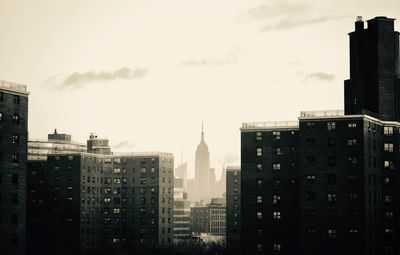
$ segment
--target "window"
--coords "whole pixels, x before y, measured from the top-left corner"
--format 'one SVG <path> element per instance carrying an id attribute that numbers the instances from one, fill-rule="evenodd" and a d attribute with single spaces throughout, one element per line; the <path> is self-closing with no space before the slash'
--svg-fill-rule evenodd
<path id="1" fill-rule="evenodd" d="M 314 175 L 307 175 L 306 177 L 306 181 L 309 183 L 315 183 L 316 181 L 316 176 Z"/>
<path id="2" fill-rule="evenodd" d="M 263 251 L 262 244 L 257 244 L 257 250 L 258 252 L 262 252 Z"/>
<path id="3" fill-rule="evenodd" d="M 357 193 L 349 193 L 349 198 L 348 196 L 349 200 L 353 200 L 353 201 L 357 200 L 357 196 L 358 198 Z"/>
<path id="4" fill-rule="evenodd" d="M 13 122 L 15 123 L 19 123 L 19 115 L 17 114 L 13 114 Z"/>
<path id="5" fill-rule="evenodd" d="M 0 112 L 0 123 L 3 119 L 3 114 L 4 113 Z"/>
<path id="6" fill-rule="evenodd" d="M 330 147 L 331 148 L 336 146 L 335 138 L 328 138 L 328 147 Z"/>
<path id="7" fill-rule="evenodd" d="M 306 162 L 311 165 L 315 165 L 316 159 L 315 161 L 315 157 L 311 156 L 307 156 L 306 158 Z"/>
<path id="8" fill-rule="evenodd" d="M 315 139 L 313 138 L 307 138 L 306 141 L 307 145 L 315 145 Z"/>
<path id="9" fill-rule="evenodd" d="M 121 182 L 121 178 L 114 178 L 113 181 L 115 184 L 120 184 Z"/>
<path id="10" fill-rule="evenodd" d="M 336 123 L 334 122 L 327 122 L 327 130 L 330 131 L 337 129 L 336 128 Z"/>
<path id="11" fill-rule="evenodd" d="M 280 163 L 273 163 L 273 169 L 276 170 L 280 170 L 281 166 Z"/>
<path id="12" fill-rule="evenodd" d="M 278 156 L 282 155 L 281 148 L 279 147 L 273 147 L 273 154 L 274 156 Z"/>
<path id="13" fill-rule="evenodd" d="M 19 142 L 19 136 L 17 135 L 13 135 L 12 138 L 12 143 L 14 144 L 18 144 Z"/>
<path id="14" fill-rule="evenodd" d="M 256 135 L 256 139 L 257 141 L 261 141 L 262 139 L 262 133 L 261 132 L 257 132 Z"/>
<path id="15" fill-rule="evenodd" d="M 278 131 L 273 131 L 273 139 L 276 140 L 280 140 L 280 132 Z"/>
<path id="16" fill-rule="evenodd" d="M 257 198 L 257 203 L 260 204 L 262 203 L 262 196 L 258 195 Z"/>
<path id="17" fill-rule="evenodd" d="M 357 126 L 357 124 L 353 122 L 349 122 L 348 124 L 348 128 L 356 128 Z"/>
<path id="18" fill-rule="evenodd" d="M 281 200 L 281 196 L 279 195 L 273 195 L 272 202 L 274 204 L 278 204 L 280 201 Z"/>
<path id="19" fill-rule="evenodd" d="M 357 163 L 357 157 L 350 157 L 348 158 L 349 164 L 356 165 Z"/>
<path id="20" fill-rule="evenodd" d="M 384 161 L 384 168 L 395 169 L 396 168 L 393 161 Z"/>
<path id="21" fill-rule="evenodd" d="M 273 244 L 273 250 L 276 251 L 280 251 L 281 249 L 281 245 L 279 244 Z"/>
<path id="22" fill-rule="evenodd" d="M 335 185 L 336 183 L 336 174 L 328 174 L 328 185 Z"/>
<path id="23" fill-rule="evenodd" d="M 274 211 L 273 214 L 273 219 L 281 219 L 281 212 L 279 211 Z"/>
<path id="24" fill-rule="evenodd" d="M 336 229 L 328 229 L 328 237 L 331 239 L 336 239 Z"/>
<path id="25" fill-rule="evenodd" d="M 384 143 L 384 151 L 389 152 L 393 152 L 393 144 L 391 143 Z"/>
<path id="26" fill-rule="evenodd" d="M 256 165 L 257 171 L 261 171 L 262 169 L 262 165 L 263 164 L 259 163 Z M 235 173 L 236 175 L 236 170 Z"/>
<path id="27" fill-rule="evenodd" d="M 73 156 L 69 155 L 71 156 L 68 156 L 68 160 L 72 161 L 73 160 Z"/>
<path id="28" fill-rule="evenodd" d="M 14 153 L 12 153 L 12 163 L 18 163 L 19 156 L 17 155 L 19 154 Z"/>
<path id="29" fill-rule="evenodd" d="M 18 175 L 17 174 L 13 174 L 12 177 L 12 183 L 17 185 L 18 183 Z"/>
<path id="30" fill-rule="evenodd" d="M 262 156 L 262 148 L 257 148 L 257 156 Z"/>
<path id="31" fill-rule="evenodd" d="M 314 192 L 306 192 L 306 199 L 309 200 L 315 200 L 316 198 L 316 193 Z"/>
<path id="32" fill-rule="evenodd" d="M 387 203 L 392 203 L 393 199 L 391 195 L 385 195 L 384 198 L 384 202 Z"/>
<path id="33" fill-rule="evenodd" d="M 120 171 L 121 173 L 120 168 L 114 168 L 113 172 L 116 173 L 120 173 Z"/>
<path id="34" fill-rule="evenodd" d="M 348 139 L 347 144 L 349 146 L 356 146 L 357 144 L 357 139 L 351 138 L 353 139 Z"/>
<path id="35" fill-rule="evenodd" d="M 258 220 L 262 220 L 262 212 L 257 212 L 257 218 Z"/>
<path id="36" fill-rule="evenodd" d="M 333 203 L 337 201 L 336 193 L 328 193 L 327 196 L 327 201 L 331 203 Z"/>
<path id="37" fill-rule="evenodd" d="M 332 167 L 336 166 L 336 160 L 335 156 L 328 156 L 328 166 Z"/>
<path id="38" fill-rule="evenodd" d="M 17 95 L 13 95 L 13 100 L 14 104 L 19 104 L 20 102 L 20 97 Z"/>
<path id="39" fill-rule="evenodd" d="M 315 125 L 315 123 L 311 122 L 307 122 L 306 125 L 307 128 L 310 129 L 314 129 Z"/>
<path id="40" fill-rule="evenodd" d="M 391 126 L 385 126 L 384 129 L 384 135 L 390 136 L 393 135 L 393 127 Z"/>
<path id="41" fill-rule="evenodd" d="M 260 187 L 262 184 L 262 179 L 257 179 L 257 183 Z"/>

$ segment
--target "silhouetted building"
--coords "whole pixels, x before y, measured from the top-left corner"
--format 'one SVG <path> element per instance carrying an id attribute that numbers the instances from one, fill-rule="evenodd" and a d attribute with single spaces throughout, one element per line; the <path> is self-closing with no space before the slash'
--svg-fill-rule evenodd
<path id="1" fill-rule="evenodd" d="M 226 246 L 229 248 L 238 249 L 240 248 L 241 232 L 241 219 L 240 214 L 241 206 L 241 178 L 240 167 L 227 167 L 226 172 Z"/>
<path id="2" fill-rule="evenodd" d="M 364 29 L 364 23 L 360 16 L 355 23 L 355 31 L 350 33 L 350 79 L 345 81 L 345 114 L 361 114 L 365 113 L 386 121 L 400 121 L 400 78 L 399 33 L 394 30 L 394 19 L 383 17 L 377 17 L 367 21 L 369 27 Z"/>
<path id="3" fill-rule="evenodd" d="M 48 154 L 56 153 L 61 152 L 61 153 L 70 152 L 86 152 L 87 148 L 85 144 L 71 141 L 71 135 L 67 134 L 59 134 L 56 129 L 53 134 L 48 134 L 48 140 L 34 139 L 29 139 L 28 144 L 28 160 L 46 160 Z"/>
<path id="4" fill-rule="evenodd" d="M 206 206 L 209 208 L 210 217 L 209 215 L 210 223 L 210 234 L 215 236 L 219 236 L 223 238 L 220 240 L 225 241 L 226 231 L 226 202 L 224 198 L 211 198 L 211 203 Z"/>
<path id="5" fill-rule="evenodd" d="M 204 136 L 204 132 L 202 128 L 201 137 L 201 142 L 197 147 L 195 159 L 195 175 L 196 189 L 194 193 L 189 195 L 192 201 L 198 201 L 203 200 L 209 202 L 211 197 L 210 196 L 210 155 L 207 144 L 205 143 Z"/>
<path id="6" fill-rule="evenodd" d="M 29 255 L 46 254 L 48 250 L 47 233 L 46 225 L 47 223 L 46 219 L 48 211 L 53 209 L 49 207 L 48 197 L 52 190 L 49 191 L 48 173 L 47 166 L 47 157 L 49 154 L 60 153 L 75 153 L 86 152 L 86 145 L 74 142 L 71 139 L 71 135 L 65 134 L 58 134 L 56 130 L 53 134 L 48 134 L 48 140 L 29 139 L 28 144 L 28 153 L 26 194 L 27 198 L 27 250 Z"/>
<path id="7" fill-rule="evenodd" d="M 31 177 L 40 176 L 45 187 L 45 195 L 42 199 L 45 205 L 42 209 L 38 203 L 32 211 L 37 212 L 43 209 L 45 215 L 43 227 L 47 250 L 40 254 L 52 254 L 62 252 L 69 254 L 89 251 L 103 247 L 117 247 L 127 245 L 156 246 L 172 245 L 173 237 L 173 155 L 168 153 L 122 153 L 110 155 L 87 153 L 67 153 L 49 154 L 46 161 L 40 161 L 32 162 L 32 170 L 35 166 L 44 173 L 40 175 L 35 174 Z M 103 146 L 104 151 L 110 152 Z"/>
<path id="8" fill-rule="evenodd" d="M 89 138 L 87 141 L 87 152 L 90 153 L 101 154 L 106 155 L 110 155 L 112 154 L 111 149 L 109 145 L 109 140 L 107 139 L 101 139 L 96 137 L 98 136 L 93 133 L 91 133 Z"/>
<path id="9" fill-rule="evenodd" d="M 362 21 L 356 20 L 356 32 L 350 34 L 351 80 L 345 82 L 345 115 L 343 111 L 321 111 L 301 112 L 298 122 L 276 123 L 243 123 L 241 130 L 241 193 L 242 241 L 248 253 L 292 254 L 399 254 L 399 221 L 396 212 L 400 212 L 400 193 L 398 187 L 399 174 L 395 169 L 400 163 L 400 124 L 398 120 L 398 91 L 396 83 L 399 65 L 398 33 L 393 31 L 393 19 L 378 17 L 368 22 L 368 29 L 364 30 Z"/>
<path id="10" fill-rule="evenodd" d="M 191 237 L 191 232 L 190 211 L 190 202 L 188 198 L 187 192 L 184 191 L 183 185 L 184 181 L 180 178 L 175 178 L 174 185 L 174 224 L 173 229 L 174 243 L 176 244 L 183 240 L 189 240 Z"/>
<path id="11" fill-rule="evenodd" d="M 5 81 L 0 81 L 0 238 L 0 247 L 1 253 L 8 254 L 26 254 L 26 248 L 26 178 L 27 156 L 28 100 L 28 93 L 25 85 L 18 84 Z"/>
<path id="12" fill-rule="evenodd" d="M 210 211 L 208 207 L 206 206 L 194 206 L 196 207 L 191 207 L 191 222 L 192 232 L 195 234 L 206 233 L 210 233 Z"/>
<path id="13" fill-rule="evenodd" d="M 187 163 L 183 163 L 183 162 L 176 168 L 175 169 L 175 177 L 180 178 L 182 179 L 183 183 L 183 188 L 187 193 L 187 181 L 188 179 L 187 174 L 188 170 L 187 165 L 188 167 Z"/>

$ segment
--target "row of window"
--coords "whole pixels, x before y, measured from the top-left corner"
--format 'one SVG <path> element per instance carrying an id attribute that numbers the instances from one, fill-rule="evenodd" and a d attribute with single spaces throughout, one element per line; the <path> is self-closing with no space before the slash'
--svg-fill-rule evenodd
<path id="1" fill-rule="evenodd" d="M 18 124 L 20 121 L 19 114 L 14 113 L 12 116 L 12 122 Z M 5 120 L 3 112 L 0 112 L 0 122 L 3 122 Z"/>
<path id="2" fill-rule="evenodd" d="M 12 153 L 11 156 L 11 163 L 18 163 L 19 161 L 19 154 L 17 153 Z M 0 153 L 0 161 L 3 161 L 4 160 L 3 156 L 3 152 L 1 150 Z"/>

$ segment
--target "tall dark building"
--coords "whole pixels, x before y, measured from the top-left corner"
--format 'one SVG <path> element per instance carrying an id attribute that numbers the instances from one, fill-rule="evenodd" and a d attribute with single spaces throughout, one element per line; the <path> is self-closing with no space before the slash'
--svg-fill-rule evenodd
<path id="1" fill-rule="evenodd" d="M 345 82 L 345 111 L 321 111 L 301 112 L 299 120 L 292 123 L 243 123 L 241 130 L 241 196 L 242 242 L 249 253 L 287 254 L 400 254 L 400 223 L 398 216 L 400 209 L 400 191 L 399 187 L 400 175 L 396 169 L 400 163 L 400 134 L 398 84 L 399 78 L 399 34 L 393 31 L 393 19 L 378 17 L 368 21 L 368 29 L 364 29 L 363 23 L 359 18 L 356 22 L 356 31 L 350 34 L 350 80 Z"/>
<path id="2" fill-rule="evenodd" d="M 400 67 L 399 44 L 399 33 L 394 30 L 394 19 L 383 17 L 377 17 L 367 21 L 368 28 L 364 28 L 364 23 L 360 16 L 355 23 L 355 31 L 350 33 L 350 79 L 345 81 L 345 114 L 360 114 L 369 112 L 380 119 L 386 121 L 393 120 L 400 121 Z"/>
<path id="3" fill-rule="evenodd" d="M 26 181 L 28 121 L 28 93 L 25 85 L 18 84 L 4 81 L 0 81 L 0 248 L 1 252 L 5 254 L 26 254 L 26 248 Z"/>
<path id="4" fill-rule="evenodd" d="M 241 199 L 241 180 L 240 167 L 227 167 L 226 172 L 226 246 L 229 248 L 236 249 L 240 248 L 241 232 L 241 215 L 240 211 Z"/>

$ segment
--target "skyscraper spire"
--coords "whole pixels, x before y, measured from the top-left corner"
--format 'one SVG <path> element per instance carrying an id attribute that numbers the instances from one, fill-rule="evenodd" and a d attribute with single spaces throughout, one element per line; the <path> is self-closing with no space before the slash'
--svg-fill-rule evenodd
<path id="1" fill-rule="evenodd" d="M 205 143 L 204 136 L 204 124 L 202 120 L 202 126 L 201 139 L 201 143 Z"/>

